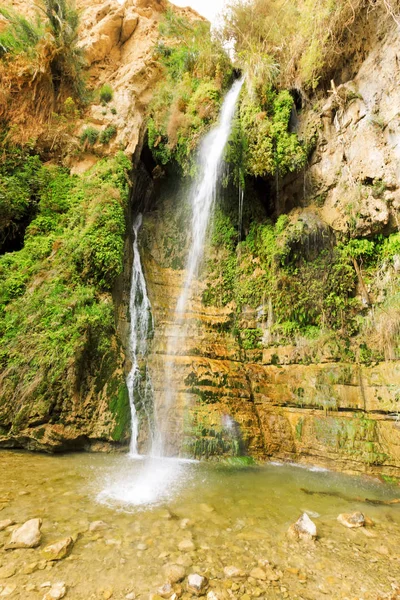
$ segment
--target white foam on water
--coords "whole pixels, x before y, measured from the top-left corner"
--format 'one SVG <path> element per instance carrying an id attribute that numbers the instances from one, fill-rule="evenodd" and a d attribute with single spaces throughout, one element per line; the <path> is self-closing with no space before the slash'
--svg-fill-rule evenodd
<path id="1" fill-rule="evenodd" d="M 135 457 L 130 456 L 130 460 L 127 460 L 121 468 L 112 474 L 108 485 L 97 496 L 97 502 L 113 507 L 124 506 L 138 507 L 153 506 L 172 500 L 179 491 L 182 486 L 191 477 L 192 467 L 197 461 L 186 459 Z"/>

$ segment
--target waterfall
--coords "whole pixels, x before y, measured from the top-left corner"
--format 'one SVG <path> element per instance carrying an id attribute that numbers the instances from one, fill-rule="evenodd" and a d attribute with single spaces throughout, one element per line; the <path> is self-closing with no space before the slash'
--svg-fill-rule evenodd
<path id="1" fill-rule="evenodd" d="M 150 302 L 148 297 L 146 283 L 142 267 L 138 243 L 138 235 L 142 222 L 142 216 L 139 212 L 133 226 L 133 254 L 132 277 L 129 308 L 131 321 L 130 327 L 129 346 L 132 362 L 132 366 L 127 378 L 127 384 L 131 413 L 131 431 L 130 456 L 138 456 L 138 445 L 139 421 L 136 406 L 140 406 L 147 417 L 150 432 L 152 431 L 149 405 L 152 400 L 152 386 L 150 377 L 146 367 L 143 374 L 140 363 L 146 357 L 148 340 L 153 328 Z"/>
<path id="2" fill-rule="evenodd" d="M 219 181 L 225 147 L 231 134 L 232 124 L 238 98 L 243 84 L 243 80 L 237 80 L 226 96 L 222 106 L 219 121 L 215 127 L 206 135 L 200 146 L 197 163 L 197 176 L 192 187 L 190 198 L 192 213 L 190 237 L 191 242 L 186 264 L 186 275 L 183 287 L 176 306 L 173 322 L 170 332 L 165 367 L 166 395 L 158 417 L 158 436 L 153 448 L 153 454 L 157 456 L 165 456 L 167 452 L 166 442 L 170 432 L 170 417 L 177 391 L 173 384 L 173 362 L 172 357 L 177 354 L 184 341 L 185 331 L 182 327 L 192 284 L 198 272 L 204 253 L 204 249 L 207 231 L 215 202 Z"/>
<path id="3" fill-rule="evenodd" d="M 169 358 L 177 354 L 185 331 L 181 326 L 188 301 L 191 287 L 203 257 L 206 235 L 215 199 L 224 149 L 229 137 L 236 104 L 243 82 L 237 81 L 226 97 L 222 107 L 219 123 L 205 138 L 200 148 L 198 164 L 198 176 L 193 186 L 190 197 L 192 208 L 191 233 L 191 245 L 188 255 L 185 281 L 176 307 L 167 350 Z M 172 380 L 173 370 L 172 362 L 167 358 L 165 362 L 165 371 L 166 397 L 162 406 L 153 406 L 153 415 L 149 415 L 150 431 L 153 431 L 151 452 L 149 457 L 139 463 L 134 460 L 135 470 L 132 477 L 128 476 L 125 471 L 120 471 L 98 496 L 99 501 L 106 503 L 122 502 L 133 505 L 155 504 L 161 501 L 177 490 L 182 483 L 185 476 L 185 460 L 167 458 L 167 443 L 170 432 L 168 417 L 173 408 L 176 395 Z M 145 381 L 140 366 L 146 356 L 148 339 L 152 331 L 151 305 L 148 296 L 138 248 L 138 234 L 143 218 L 139 215 L 134 225 L 133 262 L 132 283 L 130 301 L 131 327 L 130 336 L 130 348 L 132 360 L 132 368 L 127 379 L 132 415 L 132 435 L 130 456 L 138 456 L 137 442 L 139 425 L 136 407 L 149 406 L 145 391 L 152 388 L 148 374 Z M 154 429 L 150 426 L 154 419 Z"/>

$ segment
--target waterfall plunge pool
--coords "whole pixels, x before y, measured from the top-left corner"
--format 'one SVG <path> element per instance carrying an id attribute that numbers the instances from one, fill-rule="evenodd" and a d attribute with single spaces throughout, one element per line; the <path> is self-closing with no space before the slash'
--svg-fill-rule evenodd
<path id="1" fill-rule="evenodd" d="M 10 598 L 42 599 L 46 591 L 41 584 L 62 581 L 67 585 L 66 599 L 80 600 L 133 597 L 146 599 L 166 582 L 165 566 L 172 563 L 183 566 L 187 574 L 200 573 L 209 579 L 210 598 L 225 600 L 232 598 L 356 599 L 396 598 L 395 591 L 400 582 L 400 505 L 374 505 L 363 502 L 364 498 L 386 500 L 400 496 L 399 488 L 362 477 L 354 477 L 278 464 L 240 468 L 225 465 L 154 459 L 152 464 L 120 455 L 73 454 L 58 456 L 2 451 L 0 455 L 0 520 L 11 519 L 19 524 L 37 516 L 43 520 L 41 546 L 36 548 L 0 552 L 0 598 L 11 590 Z M 293 542 L 286 537 L 287 528 L 306 510 L 317 525 L 319 538 L 316 542 Z M 46 562 L 41 554 L 44 545 L 72 535 L 76 540 L 70 556 L 60 561 Z M 360 510 L 375 522 L 373 526 L 350 531 L 337 522 L 338 513 Z M 245 577 L 229 579 L 223 571 L 232 565 L 243 571 Z M 172 587 L 184 599 L 195 598 L 186 589 L 186 580 Z M 10 528 L 0 532 L 0 545 L 7 543 L 11 532 Z M 254 568 L 262 569 L 266 579 L 256 579 Z M 90 525 L 97 521 L 104 522 L 99 528 Z M 311 494 L 306 492 L 330 492 L 326 494 Z"/>

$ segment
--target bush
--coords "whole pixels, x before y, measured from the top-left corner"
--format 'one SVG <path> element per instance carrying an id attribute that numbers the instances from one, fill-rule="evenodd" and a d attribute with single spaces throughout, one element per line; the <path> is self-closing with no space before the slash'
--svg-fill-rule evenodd
<path id="1" fill-rule="evenodd" d="M 0 403 L 6 408 L 13 398 L 24 396 L 25 405 L 35 397 L 35 409 L 74 398 L 88 383 L 97 391 L 102 389 L 101 381 L 112 381 L 113 361 L 117 362 L 113 306 L 110 291 L 122 269 L 125 234 L 124 211 L 127 205 L 129 190 L 127 180 L 130 164 L 125 155 L 119 154 L 115 158 L 103 160 L 80 178 L 70 176 L 63 169 L 40 166 L 39 172 L 42 185 L 37 194 L 37 214 L 27 230 L 24 246 L 20 251 L 8 253 L 0 257 L 0 366 L 7 382 L 7 386 L 0 386 Z M 62 192 L 57 191 L 58 182 L 62 184 Z M 60 212 L 53 213 L 52 207 L 58 207 Z"/>
<path id="2" fill-rule="evenodd" d="M 8 24 L 0 33 L 0 58 L 7 54 L 18 54 L 24 52 L 31 53 L 38 43 L 44 32 L 43 28 L 39 21 L 36 23 L 31 22 L 21 15 L 10 9 L 0 8 L 0 15 L 3 16 Z"/>
<path id="3" fill-rule="evenodd" d="M 156 161 L 164 165 L 174 159 L 185 173 L 191 173 L 193 168 L 192 157 L 200 139 L 215 119 L 221 104 L 221 94 L 231 82 L 233 72 L 230 61 L 221 44 L 211 37 L 209 25 L 202 21 L 191 22 L 184 18 L 177 16 L 172 8 L 166 11 L 164 18 L 160 25 L 160 39 L 156 48 L 157 57 L 165 71 L 164 81 L 159 84 L 150 107 L 148 127 L 148 138 L 149 146 Z"/>
<path id="4" fill-rule="evenodd" d="M 113 92 L 112 88 L 109 84 L 105 84 L 101 87 L 100 92 L 100 99 L 102 103 L 106 104 L 110 102 L 113 98 Z"/>
<path id="5" fill-rule="evenodd" d="M 99 136 L 99 131 L 92 127 L 90 126 L 85 128 L 80 137 L 80 140 L 81 144 L 86 145 L 93 146 L 96 142 Z"/>
<path id="6" fill-rule="evenodd" d="M 111 125 L 104 130 L 100 133 L 99 141 L 103 144 L 108 144 L 113 137 L 117 134 L 117 129 L 115 126 Z"/>

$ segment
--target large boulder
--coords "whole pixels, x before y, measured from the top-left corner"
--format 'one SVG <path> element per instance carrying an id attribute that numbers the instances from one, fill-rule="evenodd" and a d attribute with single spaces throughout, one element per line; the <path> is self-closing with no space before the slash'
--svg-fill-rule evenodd
<path id="1" fill-rule="evenodd" d="M 5 548 L 8 549 L 31 548 L 39 546 L 41 538 L 41 534 L 40 529 L 43 521 L 39 518 L 35 518 L 27 521 L 21 526 L 13 531 L 9 542 Z"/>

